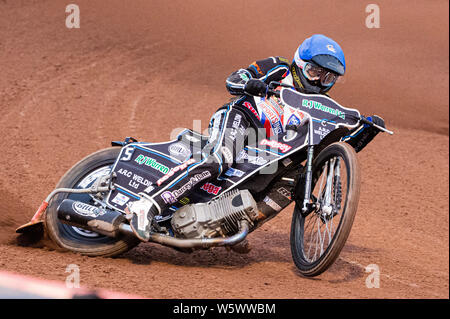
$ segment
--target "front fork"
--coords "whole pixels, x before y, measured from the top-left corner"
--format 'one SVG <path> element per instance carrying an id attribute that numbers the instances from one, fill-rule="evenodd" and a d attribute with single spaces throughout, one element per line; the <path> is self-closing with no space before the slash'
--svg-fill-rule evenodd
<path id="1" fill-rule="evenodd" d="M 312 168 L 314 152 L 314 145 L 309 144 L 307 151 L 306 169 L 305 176 L 304 198 L 303 196 L 302 213 L 306 214 L 311 211 L 312 205 L 315 205 L 310 203 L 312 183 Z"/>
<path id="2" fill-rule="evenodd" d="M 327 177 L 325 190 L 323 199 L 321 194 L 319 194 L 319 201 L 311 203 L 312 191 L 312 171 L 314 151 L 314 146 L 309 144 L 307 151 L 307 155 L 305 176 L 304 180 L 305 184 L 304 189 L 302 208 L 301 210 L 304 215 L 308 214 L 319 205 L 321 210 L 327 215 L 331 214 L 333 210 L 332 204 L 333 200 L 332 196 L 332 192 L 333 178 L 335 182 L 339 182 L 340 178 L 340 158 L 333 158 L 328 161 L 326 170 L 327 172 Z M 335 184 L 335 188 L 339 187 Z M 338 202 L 336 198 L 334 200 Z"/>

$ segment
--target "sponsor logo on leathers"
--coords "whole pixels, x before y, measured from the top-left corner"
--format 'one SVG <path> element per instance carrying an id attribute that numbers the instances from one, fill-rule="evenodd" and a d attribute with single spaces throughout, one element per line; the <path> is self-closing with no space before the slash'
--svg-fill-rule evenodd
<path id="1" fill-rule="evenodd" d="M 292 147 L 292 146 L 276 141 L 272 140 L 263 139 L 260 143 L 260 145 L 267 146 L 278 149 L 283 153 L 285 153 L 289 151 Z"/>
<path id="2" fill-rule="evenodd" d="M 238 128 L 239 129 L 241 122 L 242 117 L 240 114 L 236 114 L 232 124 L 232 127 L 230 133 L 230 137 L 233 142 L 236 138 Z"/>
<path id="3" fill-rule="evenodd" d="M 256 118 L 260 121 L 260 116 L 259 114 L 255 109 L 250 102 L 246 101 L 243 104 L 243 106 L 250 110 Z"/>
<path id="4" fill-rule="evenodd" d="M 208 171 L 204 171 L 204 172 L 197 174 L 190 178 L 190 180 L 185 184 L 178 189 L 173 191 L 166 191 L 164 192 L 160 195 L 164 202 L 170 204 L 176 203 L 178 198 L 193 187 L 202 180 L 211 177 L 211 173 Z"/>
<path id="5" fill-rule="evenodd" d="M 258 105 L 262 112 L 266 117 L 266 121 L 268 120 L 273 132 L 273 135 L 277 135 L 283 132 L 282 123 L 281 124 L 282 115 L 278 113 L 278 111 L 272 106 L 267 104 L 263 101 L 261 101 Z M 266 123 L 263 123 L 264 126 L 266 126 Z"/>
<path id="6" fill-rule="evenodd" d="M 221 152 L 223 155 L 226 163 L 232 163 L 233 161 L 233 155 L 231 150 L 227 147 L 223 146 L 222 148 L 221 146 Z"/>
<path id="7" fill-rule="evenodd" d="M 267 160 L 259 156 L 254 156 L 250 155 L 244 150 L 242 150 L 237 157 L 236 160 L 239 164 L 241 160 L 247 160 L 249 163 L 260 166 L 267 164 L 268 162 Z"/>

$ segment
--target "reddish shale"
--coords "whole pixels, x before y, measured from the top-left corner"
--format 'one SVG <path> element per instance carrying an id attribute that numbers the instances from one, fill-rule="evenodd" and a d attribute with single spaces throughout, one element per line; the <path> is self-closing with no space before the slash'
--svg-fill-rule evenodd
<path id="1" fill-rule="evenodd" d="M 242 1 L 160 1 L 135 0 L 132 5 L 124 0 L 76 1 L 81 11 L 81 29 L 65 28 L 65 2 L 48 0 L 0 0 L 0 168 L 0 270 L 64 282 L 68 263 L 80 265 L 81 286 L 106 289 L 156 298 L 449 298 L 449 219 L 448 105 L 449 91 L 448 1 L 377 1 L 381 9 L 381 29 L 366 29 L 365 2 L 311 1 L 284 1 L 269 7 L 256 0 Z M 13 229 L 29 220 L 36 209 L 67 169 L 84 156 L 109 145 L 109 141 L 131 136 L 147 141 L 168 141 L 173 127 L 193 127 L 193 120 L 202 120 L 199 129 L 205 129 L 211 114 L 230 98 L 223 83 L 227 75 L 257 59 L 279 54 L 291 58 L 298 44 L 313 33 L 327 34 L 339 42 L 346 53 L 348 72 L 330 93 L 342 104 L 356 107 L 367 115 L 374 113 L 383 116 L 395 135 L 382 134 L 359 155 L 363 174 L 362 193 L 358 213 L 348 242 L 336 263 L 325 273 L 314 279 L 303 278 L 296 272 L 289 250 L 289 231 L 292 206 L 248 237 L 254 248 L 248 255 L 238 255 L 223 248 L 186 254 L 153 244 L 142 244 L 119 258 L 93 258 L 41 248 L 18 246 Z M 367 289 L 365 266 L 377 263 L 381 272 L 380 288 Z"/>

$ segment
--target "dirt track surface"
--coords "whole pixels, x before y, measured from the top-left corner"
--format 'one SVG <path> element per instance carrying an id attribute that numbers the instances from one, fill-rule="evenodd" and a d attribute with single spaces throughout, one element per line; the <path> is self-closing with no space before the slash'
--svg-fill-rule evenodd
<path id="1" fill-rule="evenodd" d="M 381 29 L 366 29 L 365 24 L 365 2 L 311 1 L 285 1 L 278 5 L 263 1 L 132 1 L 75 1 L 81 8 L 81 29 L 65 29 L 65 1 L 0 0 L 0 169 L 0 269 L 47 279 L 65 280 L 67 264 L 80 265 L 82 286 L 104 288 L 158 298 L 449 298 L 449 144 L 448 89 L 449 82 L 448 1 L 377 1 L 381 9 Z M 119 258 L 92 258 L 40 248 L 21 247 L 16 244 L 14 229 L 27 221 L 67 169 L 84 156 L 127 136 L 154 142 L 169 139 L 173 127 L 193 127 L 192 120 L 200 120 L 204 130 L 211 114 L 229 98 L 224 85 L 225 77 L 237 68 L 244 67 L 256 59 L 279 55 L 291 58 L 298 44 L 313 33 L 327 34 L 337 40 L 345 50 L 348 68 L 346 76 L 332 91 L 333 97 L 344 105 L 356 106 L 365 114 L 380 114 L 395 133 L 393 137 L 382 134 L 359 155 L 363 176 L 362 193 L 358 213 L 347 245 L 334 265 L 324 274 L 313 279 L 302 278 L 296 271 L 289 250 L 290 207 L 249 236 L 254 251 L 243 256 L 221 249 L 184 254 L 153 244 L 142 244 Z M 377 263 L 381 272 L 381 288 L 367 289 L 365 266 Z"/>

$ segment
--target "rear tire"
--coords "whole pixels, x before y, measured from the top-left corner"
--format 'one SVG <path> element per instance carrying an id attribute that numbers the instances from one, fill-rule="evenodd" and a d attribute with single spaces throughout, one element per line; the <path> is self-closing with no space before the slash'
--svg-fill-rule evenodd
<path id="1" fill-rule="evenodd" d="M 53 198 L 46 211 L 44 220 L 46 231 L 50 239 L 62 250 L 67 250 L 83 254 L 89 256 L 94 256 L 111 257 L 119 255 L 129 250 L 138 245 L 140 241 L 136 238 L 130 237 L 124 235 L 118 238 L 113 238 L 87 231 L 61 223 L 57 217 L 57 208 L 64 199 L 68 198 L 84 202 L 92 205 L 94 202 L 92 198 L 89 194 L 76 194 L 60 193 Z M 113 147 L 101 150 L 89 155 L 70 168 L 60 180 L 55 188 L 86 188 L 92 185 L 96 173 L 101 175 L 111 169 L 120 152 L 121 147 Z"/>
<path id="2" fill-rule="evenodd" d="M 339 142 L 327 146 L 316 158 L 313 163 L 313 175 L 312 190 L 317 191 L 321 194 L 325 194 L 318 182 L 323 170 L 324 165 L 329 162 L 333 158 L 340 158 L 341 163 L 345 166 L 346 172 L 346 178 L 338 178 L 341 180 L 345 179 L 347 184 L 345 193 L 341 193 L 338 206 L 341 206 L 342 200 L 345 199 L 345 204 L 338 209 L 338 213 L 332 213 L 323 219 L 324 210 L 318 209 L 306 216 L 302 213 L 298 203 L 302 203 L 303 198 L 298 198 L 294 211 L 291 227 L 290 239 L 292 256 L 295 264 L 302 275 L 309 277 L 317 276 L 329 268 L 337 258 L 345 244 L 350 232 L 358 206 L 360 191 L 360 170 L 356 154 L 353 148 L 347 143 Z M 337 215 L 339 219 L 335 234 L 331 234 L 333 227 L 333 220 Z M 308 228 L 313 219 L 311 230 L 312 235 L 316 231 L 317 237 L 309 236 Z M 313 259 L 311 256 L 311 246 L 316 245 Z M 319 257 L 315 260 L 317 247 L 319 247 L 320 253 Z M 325 225 L 326 232 L 321 235 L 321 227 Z M 322 247 L 326 241 L 327 248 Z M 315 188 L 319 184 L 319 189 Z M 311 243 L 308 239 L 313 239 Z M 342 192 L 339 186 L 339 192 Z"/>

